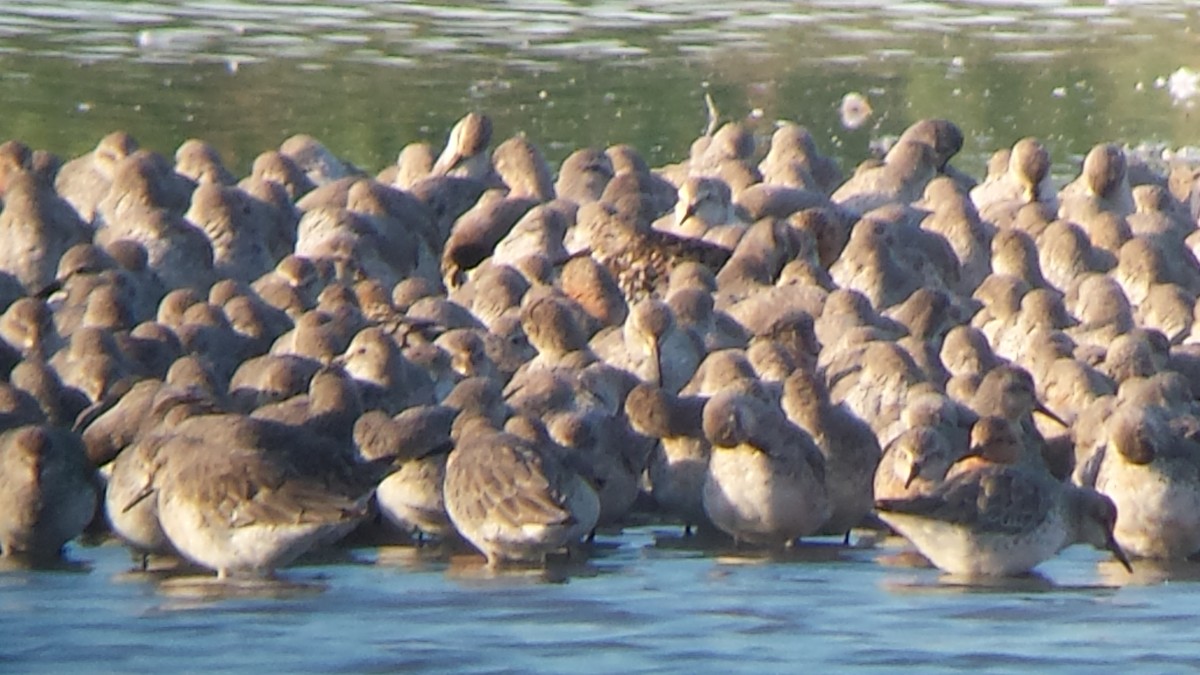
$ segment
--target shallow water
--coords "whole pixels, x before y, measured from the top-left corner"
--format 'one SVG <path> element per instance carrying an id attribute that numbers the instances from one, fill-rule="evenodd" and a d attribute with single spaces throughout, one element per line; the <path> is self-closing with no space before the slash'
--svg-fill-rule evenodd
<path id="1" fill-rule="evenodd" d="M 164 154 L 190 136 L 212 140 L 240 174 L 256 154 L 296 132 L 309 132 L 365 169 L 381 169 L 410 140 L 441 142 L 449 126 L 469 108 L 491 114 L 499 137 L 526 131 L 554 161 L 581 145 L 632 142 L 657 164 L 681 158 L 706 121 L 703 95 L 708 90 L 726 118 L 745 119 L 766 133 L 777 118 L 802 121 L 847 168 L 868 155 L 868 144 L 926 116 L 949 116 L 968 134 L 960 166 L 979 175 L 989 152 L 1030 133 L 1045 139 L 1063 176 L 1095 142 L 1196 144 L 1196 112 L 1172 99 L 1165 80 L 1182 66 L 1197 68 L 1198 2 L 1117 2 L 1077 5 L 1049 0 L 950 2 L 744 2 L 715 8 L 696 2 L 514 0 L 486 3 L 309 2 L 210 0 L 204 2 L 7 0 L 0 12 L 0 133 L 70 157 L 87 151 L 103 133 L 122 127 Z M 71 547 L 69 556 L 83 564 L 61 571 L 0 570 L 0 671 L 393 671 L 405 669 L 481 672 L 792 670 L 803 665 L 877 672 L 915 665 L 921 671 L 1090 671 L 1119 663 L 1152 672 L 1183 670 L 1200 662 L 1200 648 L 1189 637 L 1200 595 L 1200 565 L 1163 570 L 1141 563 L 1132 577 L 1094 551 L 1076 547 L 1038 568 L 1043 576 L 982 586 L 945 578 L 935 570 L 888 566 L 876 559 L 900 551 L 900 542 L 844 551 L 827 542 L 777 560 L 694 549 L 666 528 L 638 528 L 603 538 L 588 562 L 549 571 L 491 575 L 474 555 L 450 559 L 399 549 L 355 549 L 350 559 L 286 570 L 283 584 L 249 588 L 130 572 L 129 554 L 119 546 Z M 836 105 L 851 90 L 867 94 L 876 115 L 859 131 L 841 128 Z"/>
<path id="2" fill-rule="evenodd" d="M 75 571 L 0 573 L 0 671 L 144 671 L 391 672 L 410 669 L 472 672 L 659 671 L 780 671 L 808 665 L 869 672 L 916 666 L 921 672 L 974 670 L 1090 671 L 1119 663 L 1159 673 L 1195 665 L 1200 653 L 1187 636 L 1200 595 L 1200 565 L 1165 571 L 1141 564 L 1132 576 L 1099 553 L 1078 546 L 1040 567 L 1037 577 L 968 584 L 930 569 L 891 566 L 879 561 L 901 551 L 899 540 L 847 550 L 827 539 L 775 557 L 692 547 L 669 527 L 644 527 L 598 538 L 594 555 L 584 563 L 559 563 L 548 571 L 489 572 L 476 555 L 443 556 L 407 548 L 356 549 L 345 560 L 286 569 L 278 583 L 237 586 L 202 576 L 162 577 L 133 571 L 128 553 L 118 545 L 71 549 L 71 558 L 87 562 Z"/>

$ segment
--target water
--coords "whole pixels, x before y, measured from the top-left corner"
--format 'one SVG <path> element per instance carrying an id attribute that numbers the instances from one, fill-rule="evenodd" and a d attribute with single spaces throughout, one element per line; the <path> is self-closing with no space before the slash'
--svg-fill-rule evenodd
<path id="1" fill-rule="evenodd" d="M 310 133 L 364 168 L 380 170 L 411 140 L 443 141 L 450 125 L 468 109 L 484 109 L 494 118 L 498 138 L 525 131 L 554 160 L 585 144 L 633 143 L 656 164 L 678 160 L 705 125 L 704 92 L 709 91 L 725 117 L 757 122 L 765 134 L 776 119 L 800 120 L 848 167 L 864 158 L 871 139 L 897 133 L 918 117 L 945 116 L 957 121 L 968 135 L 961 168 L 981 173 L 988 153 L 1031 133 L 1043 138 L 1065 175 L 1094 143 L 1113 140 L 1181 145 L 1197 143 L 1191 108 L 1173 104 L 1165 83 L 1180 67 L 1196 68 L 1197 2 L 1110 2 L 1100 5 L 1042 1 L 907 2 L 792 2 L 753 0 L 722 7 L 690 2 L 515 0 L 419 4 L 361 0 L 294 3 L 241 0 L 193 2 L 90 0 L 8 0 L 0 14 L 0 114 L 5 134 L 65 155 L 82 154 L 115 127 L 133 131 L 143 144 L 167 153 L 193 135 L 214 142 L 231 165 L 246 173 L 254 155 L 299 131 Z M 836 105 L 850 90 L 868 95 L 877 116 L 854 133 L 840 127 Z"/>
<path id="2" fill-rule="evenodd" d="M 1195 110 L 1169 93 L 1166 81 L 1182 67 L 1199 68 L 1197 2 L 1111 2 L 1101 5 L 1043 1 L 732 3 L 518 0 L 470 3 L 207 1 L 7 0 L 0 14 L 0 113 L 4 134 L 69 157 L 84 152 L 109 130 L 125 127 L 148 146 L 168 154 L 189 136 L 209 139 L 241 174 L 257 153 L 302 130 L 366 169 L 379 170 L 414 139 L 440 143 L 453 121 L 472 108 L 491 114 L 499 137 L 525 131 L 555 161 L 580 145 L 632 142 L 656 164 L 679 159 L 706 123 L 703 95 L 710 92 L 726 119 L 744 119 L 765 134 L 777 118 L 801 121 L 848 167 L 867 156 L 869 144 L 926 115 L 954 118 L 968 135 L 960 166 L 979 175 L 989 152 L 1030 133 L 1047 141 L 1060 176 L 1071 175 L 1083 153 L 1096 141 L 1195 145 Z M 1142 562 L 1131 576 L 1092 550 L 1075 547 L 1039 568 L 1041 576 L 984 586 L 963 584 L 931 570 L 883 565 L 878 558 L 897 554 L 900 542 L 840 550 L 827 540 L 778 559 L 693 548 L 665 527 L 641 527 L 601 538 L 593 558 L 546 572 L 489 574 L 474 555 L 447 557 L 401 549 L 355 549 L 342 558 L 287 570 L 280 584 L 247 588 L 130 572 L 129 556 L 119 545 L 71 546 L 67 571 L 0 571 L 0 671 L 433 671 L 507 672 L 854 669 L 873 673 L 914 666 L 920 671 L 1090 671 L 1120 667 L 1156 672 L 1192 669 L 1200 656 L 1190 632 L 1200 595 L 1200 569 L 1188 564 L 1164 570 Z M 851 90 L 868 96 L 876 115 L 859 131 L 841 128 L 836 105 Z"/>
<path id="3" fill-rule="evenodd" d="M 998 581 L 993 585 L 963 584 L 934 570 L 889 566 L 876 560 L 899 552 L 898 541 L 848 550 L 824 540 L 772 558 L 689 547 L 673 529 L 641 527 L 598 539 L 596 554 L 585 563 L 556 565 L 549 571 L 488 572 L 475 555 L 447 557 L 396 548 L 352 550 L 349 560 L 288 569 L 277 584 L 242 589 L 200 577 L 161 578 L 132 571 L 127 551 L 116 545 L 71 549 L 72 558 L 89 561 L 81 571 L 9 572 L 0 576 L 0 671 L 143 671 L 392 672 L 413 669 L 456 672 L 777 671 L 808 667 L 875 672 L 915 666 L 920 672 L 976 670 L 1090 671 L 1120 663 L 1158 673 L 1194 666 L 1199 657 L 1193 641 L 1180 639 L 1194 622 L 1192 608 L 1200 596 L 1194 567 L 1157 571 L 1142 563 L 1132 576 L 1097 552 L 1077 546 L 1039 568 L 1040 577 Z"/>

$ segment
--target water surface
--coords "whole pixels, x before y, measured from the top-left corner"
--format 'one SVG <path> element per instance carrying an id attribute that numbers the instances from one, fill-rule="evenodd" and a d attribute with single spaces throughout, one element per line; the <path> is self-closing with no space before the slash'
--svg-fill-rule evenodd
<path id="1" fill-rule="evenodd" d="M 979 173 L 989 152 L 1031 133 L 1046 141 L 1064 174 L 1093 143 L 1110 140 L 1188 145 L 1197 142 L 1190 107 L 1173 104 L 1165 80 L 1182 67 L 1200 68 L 1198 1 L 1073 3 L 1050 0 L 947 2 L 792 2 L 753 0 L 718 7 L 696 2 L 521 0 L 421 3 L 353 0 L 298 3 L 251 0 L 190 2 L 91 0 L 10 0 L 0 14 L 0 114 L 6 134 L 65 155 L 82 154 L 106 132 L 124 127 L 149 146 L 167 153 L 191 136 L 210 139 L 244 173 L 255 155 L 295 132 L 308 132 L 366 169 L 377 170 L 393 161 L 401 146 L 416 139 L 441 143 L 451 123 L 470 109 L 492 114 L 499 137 L 525 131 L 554 160 L 583 145 L 632 142 L 656 163 L 677 160 L 706 125 L 703 95 L 709 90 L 725 118 L 759 120 L 764 134 L 777 119 L 798 120 L 813 129 L 823 146 L 851 165 L 865 157 L 870 139 L 899 132 L 916 118 L 940 115 L 956 120 L 968 135 L 962 166 Z M 854 133 L 840 127 L 836 104 L 851 90 L 867 95 L 877 115 Z"/>
<path id="2" fill-rule="evenodd" d="M 1189 637 L 1200 595 L 1196 565 L 1157 572 L 1143 563 L 1132 576 L 1093 550 L 1077 546 L 1039 568 L 1039 576 L 980 585 L 965 583 L 932 570 L 889 566 L 876 559 L 900 552 L 900 542 L 888 540 L 878 547 L 844 549 L 827 539 L 775 557 L 689 547 L 672 528 L 642 527 L 599 539 L 596 553 L 588 562 L 557 565 L 550 571 L 489 572 L 475 555 L 440 556 L 398 548 L 353 550 L 352 559 L 285 570 L 279 584 L 246 590 L 221 585 L 206 577 L 161 578 L 134 572 L 127 551 L 116 545 L 71 549 L 71 556 L 88 564 L 80 571 L 8 572 L 0 576 L 0 669 L 13 672 L 124 671 L 392 672 L 411 669 L 464 672 L 658 671 L 662 672 L 789 671 L 808 666 L 877 673 L 912 666 L 923 672 L 972 670 L 1090 672 L 1123 664 L 1154 672 L 1177 670 L 1200 662 L 1200 651 Z"/>

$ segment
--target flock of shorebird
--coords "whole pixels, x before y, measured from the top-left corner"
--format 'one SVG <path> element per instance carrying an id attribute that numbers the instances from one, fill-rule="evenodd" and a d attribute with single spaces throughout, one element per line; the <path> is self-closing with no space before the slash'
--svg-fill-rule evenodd
<path id="1" fill-rule="evenodd" d="M 315 548 L 332 545 L 368 520 L 419 537 L 465 539 L 494 564 L 540 560 L 639 510 L 749 546 L 785 547 L 808 535 L 845 535 L 865 522 L 893 527 L 940 569 L 966 575 L 1022 574 L 1075 542 L 1108 549 L 1117 557 L 1183 558 L 1200 551 L 1200 338 L 1196 168 L 1150 166 L 1105 143 L 1088 152 L 1079 177 L 1058 191 L 1045 147 L 1030 137 L 996 153 L 979 183 L 950 164 L 964 137 L 949 120 L 921 120 L 847 179 L 802 126 L 781 123 L 767 144 L 734 122 L 696 140 L 685 162 L 652 171 L 632 146 L 577 150 L 554 173 L 533 142 L 517 135 L 492 150 L 489 118 L 472 112 L 455 125 L 443 152 L 415 143 L 371 179 L 306 135 L 256 157 L 251 175 L 238 182 L 207 143 L 189 139 L 171 162 L 117 131 L 90 152 L 65 163 L 13 140 L 0 146 L 0 483 L 0 547 L 6 557 L 46 561 L 87 528 L 108 529 L 140 554 L 180 556 L 224 575 L 264 575 Z"/>

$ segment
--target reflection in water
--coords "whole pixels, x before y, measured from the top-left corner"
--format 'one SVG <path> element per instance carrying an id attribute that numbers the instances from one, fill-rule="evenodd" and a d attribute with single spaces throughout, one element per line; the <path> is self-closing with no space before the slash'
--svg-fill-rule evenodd
<path id="1" fill-rule="evenodd" d="M 17 556 L 2 556 L 0 560 L 0 574 L 24 572 L 44 572 L 89 573 L 92 568 L 88 562 L 66 558 L 55 560 L 39 560 L 33 561 Z"/>
<path id="2" fill-rule="evenodd" d="M 219 579 L 210 575 L 188 575 L 184 576 L 174 576 L 160 580 L 156 586 L 156 591 L 164 597 L 177 602 L 170 606 L 174 609 L 192 609 L 220 601 L 244 599 L 291 599 L 321 594 L 327 590 L 327 584 L 319 580 L 307 581 L 277 578 Z"/>
<path id="3" fill-rule="evenodd" d="M 904 593 L 969 594 L 1054 593 L 1094 592 L 1099 591 L 1112 592 L 1123 583 L 1118 578 L 1111 584 L 1061 584 L 1037 571 L 1020 576 L 1008 577 L 967 577 L 948 574 L 942 574 L 931 580 L 926 578 L 896 579 L 886 579 L 881 583 L 888 592 Z"/>
<path id="4" fill-rule="evenodd" d="M 1147 566 L 1137 564 L 1133 578 L 1084 547 L 1074 547 L 1039 568 L 1037 576 L 984 583 L 951 579 L 932 569 L 901 569 L 876 565 L 874 555 L 899 552 L 900 542 L 887 538 L 875 548 L 846 548 L 825 539 L 776 556 L 729 551 L 725 544 L 688 550 L 658 547 L 677 534 L 656 525 L 602 538 L 589 560 L 559 560 L 548 569 L 487 570 L 481 556 L 426 548 L 391 547 L 353 550 L 350 557 L 373 564 L 330 563 L 282 570 L 276 580 L 231 583 L 193 574 L 131 573 L 127 551 L 114 543 L 70 552 L 94 567 L 92 574 L 0 573 L 0 657 L 11 670 L 60 669 L 77 662 L 135 665 L 140 669 L 250 669 L 314 671 L 429 669 L 468 671 L 644 670 L 785 669 L 799 663 L 844 667 L 932 669 L 1014 665 L 1041 670 L 1090 668 L 1138 654 L 1149 669 L 1171 668 L 1196 656 L 1194 646 L 1161 640 L 1162 629 L 1198 600 L 1194 565 L 1162 572 L 1171 585 L 1151 581 Z"/>
<path id="5" fill-rule="evenodd" d="M 1133 573 L 1128 572 L 1117 561 L 1104 561 L 1098 564 L 1097 569 L 1101 579 L 1104 583 L 1118 585 L 1152 586 L 1170 582 L 1200 582 L 1200 563 L 1193 560 L 1167 561 L 1140 559 L 1131 559 Z"/>

